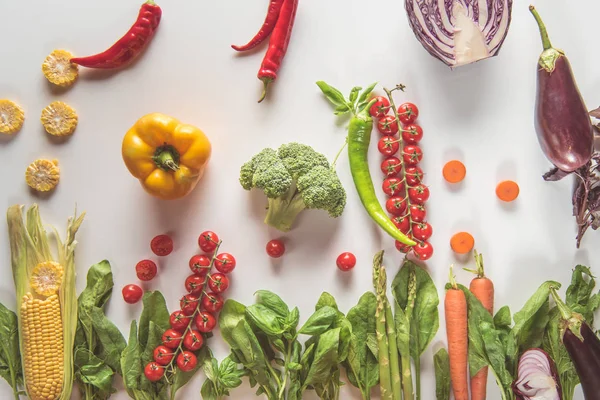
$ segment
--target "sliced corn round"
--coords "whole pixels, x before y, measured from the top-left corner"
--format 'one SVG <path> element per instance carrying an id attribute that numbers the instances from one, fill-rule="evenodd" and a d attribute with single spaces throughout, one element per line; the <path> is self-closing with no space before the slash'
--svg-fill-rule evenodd
<path id="1" fill-rule="evenodd" d="M 62 283 L 63 273 L 64 271 L 62 266 L 56 262 L 48 261 L 37 264 L 33 270 L 30 277 L 30 287 L 38 294 L 44 296 L 50 296 L 57 293 Z"/>
<path id="2" fill-rule="evenodd" d="M 55 188 L 59 181 L 60 173 L 57 160 L 52 160 L 38 159 L 29 165 L 26 171 L 26 182 L 33 190 L 44 192 L 49 191 Z"/>
<path id="3" fill-rule="evenodd" d="M 57 136 L 66 136 L 73 133 L 78 123 L 78 117 L 75 110 L 66 103 L 59 101 L 55 101 L 42 110 L 41 121 L 45 129 L 50 135 Z"/>
<path id="4" fill-rule="evenodd" d="M 0 133 L 9 135 L 18 132 L 22 128 L 24 121 L 24 113 L 23 109 L 11 100 L 4 99 L 0 99 Z"/>
<path id="5" fill-rule="evenodd" d="M 70 60 L 73 56 L 71 53 L 65 50 L 54 50 L 51 54 L 47 56 L 42 65 L 42 70 L 44 75 L 51 83 L 63 87 L 71 86 L 76 80 L 78 76 L 78 66 L 70 62 Z"/>

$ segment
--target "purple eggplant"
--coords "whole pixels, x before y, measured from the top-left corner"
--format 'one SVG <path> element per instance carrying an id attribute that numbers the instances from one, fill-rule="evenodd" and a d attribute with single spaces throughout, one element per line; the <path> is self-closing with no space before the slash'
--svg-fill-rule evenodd
<path id="1" fill-rule="evenodd" d="M 544 24 L 534 7 L 530 6 L 530 10 L 538 23 L 544 49 L 539 58 L 537 68 L 537 90 L 535 126 L 539 143 L 546 157 L 559 169 L 568 172 L 572 172 L 587 164 L 592 156 L 594 143 L 594 134 L 589 114 L 574 78 L 570 64 L 563 51 L 552 47 Z"/>
<path id="2" fill-rule="evenodd" d="M 592 330 L 580 314 L 573 312 L 558 296 L 555 289 L 551 289 L 551 293 L 560 312 L 562 321 L 562 340 L 579 377 L 584 394 L 585 400 L 600 400 L 600 340 Z"/>

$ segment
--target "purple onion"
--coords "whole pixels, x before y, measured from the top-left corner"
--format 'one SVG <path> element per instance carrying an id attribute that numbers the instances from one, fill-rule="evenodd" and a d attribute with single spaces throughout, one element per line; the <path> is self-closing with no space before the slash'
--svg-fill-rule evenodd
<path id="1" fill-rule="evenodd" d="M 561 400 L 562 396 L 561 389 L 557 372 L 554 362 L 546 352 L 538 348 L 532 348 L 523 353 L 519 361 L 518 368 L 518 375 L 517 379 L 513 384 L 513 392 L 523 400 Z"/>

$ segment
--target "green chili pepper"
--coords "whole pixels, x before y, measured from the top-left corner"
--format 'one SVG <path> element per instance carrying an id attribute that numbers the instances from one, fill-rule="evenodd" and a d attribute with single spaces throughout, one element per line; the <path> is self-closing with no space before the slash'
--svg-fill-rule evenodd
<path id="1" fill-rule="evenodd" d="M 348 149 L 350 169 L 356 189 L 362 203 L 370 217 L 385 231 L 396 240 L 407 245 L 414 246 L 416 243 L 400 231 L 393 223 L 384 211 L 377 198 L 371 175 L 369 170 L 368 159 L 368 151 L 373 125 L 373 121 L 369 113 L 370 106 L 377 100 L 373 99 L 369 104 L 351 118 L 349 126 L 348 143 Z"/>

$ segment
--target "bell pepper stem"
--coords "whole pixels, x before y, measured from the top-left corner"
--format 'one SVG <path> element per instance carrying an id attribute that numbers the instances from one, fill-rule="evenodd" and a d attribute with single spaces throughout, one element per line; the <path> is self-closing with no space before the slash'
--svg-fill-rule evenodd
<path id="1" fill-rule="evenodd" d="M 166 144 L 161 146 L 156 150 L 153 160 L 159 168 L 168 171 L 177 171 L 179 168 L 179 154 L 175 148 L 170 145 Z"/>
<path id="2" fill-rule="evenodd" d="M 533 5 L 530 5 L 529 8 L 530 11 L 534 17 L 538 25 L 542 41 L 544 51 L 549 49 L 553 47 L 552 46 L 544 23 L 541 18 L 541 17 Z"/>

